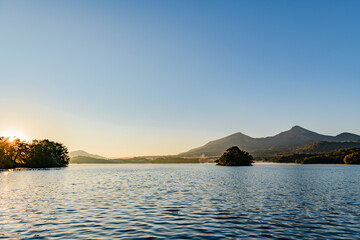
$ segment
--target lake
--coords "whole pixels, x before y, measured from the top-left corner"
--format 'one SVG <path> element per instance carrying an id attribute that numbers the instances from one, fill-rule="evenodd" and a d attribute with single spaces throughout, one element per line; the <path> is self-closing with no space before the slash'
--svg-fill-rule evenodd
<path id="1" fill-rule="evenodd" d="M 360 166 L 332 165 L 257 165 L 250 167 L 223 167 L 205 164 L 182 164 L 154 165 L 120 164 L 118 165 L 71 165 L 67 168 L 35 170 L 0 171 L 0 239 L 112 239 L 116 238 L 131 239 L 235 239 L 239 238 L 250 239 L 360 239 Z"/>

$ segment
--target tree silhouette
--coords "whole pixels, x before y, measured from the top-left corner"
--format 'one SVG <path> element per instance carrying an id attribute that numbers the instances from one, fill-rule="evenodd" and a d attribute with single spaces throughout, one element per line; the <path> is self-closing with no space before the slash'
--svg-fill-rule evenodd
<path id="1" fill-rule="evenodd" d="M 29 150 L 25 159 L 24 165 L 27 167 L 33 167 L 37 168 L 42 167 L 62 167 L 67 166 L 69 161 L 68 152 L 66 147 L 59 143 L 53 142 L 46 139 L 44 140 L 34 140 L 30 145 Z"/>
<path id="2" fill-rule="evenodd" d="M 10 142 L 10 138 L 0 137 L 0 169 L 6 169 L 18 167 L 33 167 L 37 168 L 52 167 L 64 167 L 68 165 L 70 159 L 68 155 L 68 151 L 66 147 L 60 143 L 54 142 L 47 140 L 35 140 L 30 144 L 21 140 L 17 138 Z"/>
<path id="3" fill-rule="evenodd" d="M 12 151 L 9 139 L 10 138 L 0 137 L 0 169 L 4 168 L 8 168 L 15 167 L 15 162 L 13 161 L 12 154 L 13 151 Z"/>

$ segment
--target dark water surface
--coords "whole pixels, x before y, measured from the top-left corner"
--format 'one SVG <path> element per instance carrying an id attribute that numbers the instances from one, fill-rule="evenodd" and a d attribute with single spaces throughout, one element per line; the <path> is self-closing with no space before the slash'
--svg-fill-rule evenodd
<path id="1" fill-rule="evenodd" d="M 116 238 L 135 239 L 157 238 L 170 239 L 219 239 L 224 238 L 235 239 L 239 238 L 278 239 L 360 239 L 360 166 L 324 165 L 258 165 L 251 167 L 222 167 L 211 165 L 182 165 L 73 165 L 63 169 L 7 171 L 0 171 L 0 239 L 112 239 Z"/>

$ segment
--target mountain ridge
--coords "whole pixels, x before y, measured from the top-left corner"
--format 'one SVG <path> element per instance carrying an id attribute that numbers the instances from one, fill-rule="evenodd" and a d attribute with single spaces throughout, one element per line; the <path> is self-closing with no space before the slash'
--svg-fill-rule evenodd
<path id="1" fill-rule="evenodd" d="M 242 149 L 249 152 L 266 151 L 274 149 L 291 150 L 321 141 L 332 142 L 355 141 L 360 140 L 360 136 L 352 133 L 344 132 L 334 136 L 325 135 L 317 133 L 296 125 L 289 130 L 281 132 L 273 136 L 254 138 L 239 132 L 230 135 L 222 138 L 210 141 L 204 145 L 179 154 L 179 156 L 219 156 L 228 148 L 232 146 L 237 146 Z"/>
<path id="2" fill-rule="evenodd" d="M 80 156 L 85 157 L 89 157 L 97 159 L 107 159 L 104 157 L 99 155 L 93 154 L 91 154 L 85 151 L 81 150 L 75 150 L 77 151 L 72 151 L 69 153 L 69 157 L 72 158 Z"/>

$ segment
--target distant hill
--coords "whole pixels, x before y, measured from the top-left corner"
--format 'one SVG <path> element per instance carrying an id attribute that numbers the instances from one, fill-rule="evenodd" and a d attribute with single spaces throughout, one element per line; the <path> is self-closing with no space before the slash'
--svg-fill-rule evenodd
<path id="1" fill-rule="evenodd" d="M 270 137 L 260 138 L 253 138 L 241 133 L 236 133 L 226 137 L 217 140 L 211 141 L 203 146 L 196 148 L 184 153 L 179 154 L 179 156 L 183 156 L 192 157 L 204 155 L 207 156 L 219 156 L 228 148 L 232 146 L 237 146 L 241 149 L 251 153 L 260 152 L 268 152 L 293 151 L 297 148 L 322 141 L 331 142 L 351 141 L 360 140 L 360 136 L 350 133 L 343 133 L 336 136 L 332 136 L 322 135 L 303 128 L 299 126 L 295 126 L 289 130 Z"/>
<path id="2" fill-rule="evenodd" d="M 144 158 L 125 159 L 102 159 L 85 156 L 77 156 L 71 158 L 70 163 L 79 163 L 77 164 L 86 163 L 98 163 L 105 164 L 124 163 L 144 163 L 148 160 Z"/>
<path id="3" fill-rule="evenodd" d="M 76 157 L 71 158 L 70 163 L 75 164 L 117 164 L 121 163 L 125 164 L 132 163 L 140 164 L 138 163 L 145 164 L 143 163 L 150 164 L 157 164 L 161 163 L 165 164 L 182 163 L 214 163 L 214 159 L 191 158 L 171 157 L 157 157 L 153 159 L 145 158 L 145 157 L 123 158 L 125 159 L 120 158 L 116 159 L 100 159 L 89 157 L 80 156 L 76 156 Z"/>
<path id="4" fill-rule="evenodd" d="M 97 159 L 106 159 L 105 157 L 98 155 L 88 153 L 82 150 L 76 150 L 78 151 L 73 151 L 69 153 L 69 157 L 72 158 L 80 156 L 87 157 L 89 157 Z"/>

